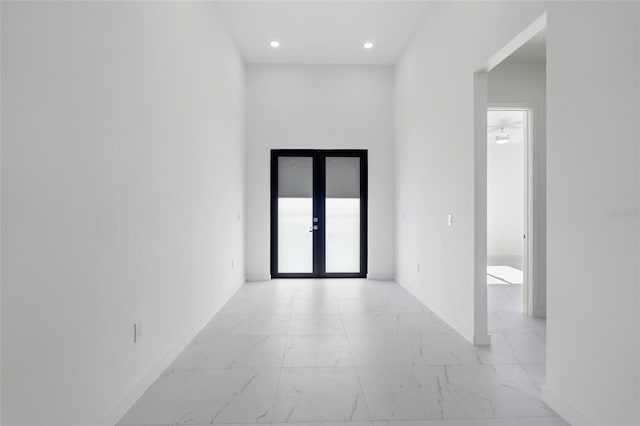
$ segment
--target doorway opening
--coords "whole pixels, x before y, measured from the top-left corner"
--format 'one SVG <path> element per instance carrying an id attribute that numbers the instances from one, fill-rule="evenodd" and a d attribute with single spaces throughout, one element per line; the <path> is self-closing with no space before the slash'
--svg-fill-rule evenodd
<path id="1" fill-rule="evenodd" d="M 507 286 L 500 292 L 521 306 L 523 312 L 528 312 L 529 287 L 531 283 L 529 271 L 530 265 L 527 235 L 531 227 L 529 221 L 531 215 L 527 208 L 532 205 L 530 190 L 530 178 L 529 153 L 531 149 L 533 107 L 489 105 L 487 116 L 487 285 Z"/>
<path id="2" fill-rule="evenodd" d="M 545 13 L 525 28 L 491 57 L 473 75 L 474 127 L 474 297 L 473 340 L 475 345 L 488 345 L 492 341 L 489 332 L 496 332 L 496 315 L 491 316 L 494 324 L 490 324 L 488 313 L 488 289 L 500 286 L 487 286 L 488 242 L 488 169 L 488 146 L 487 142 L 488 120 L 488 110 L 496 102 L 515 103 L 500 106 L 522 107 L 524 103 L 536 112 L 536 119 L 530 110 L 528 116 L 528 144 L 526 152 L 525 175 L 527 179 L 524 228 L 522 236 L 526 243 L 523 247 L 523 285 L 522 302 L 517 309 L 519 318 L 523 315 L 546 317 L 546 136 L 546 37 L 547 17 Z M 507 62 L 511 64 L 505 69 Z"/>
<path id="3" fill-rule="evenodd" d="M 367 150 L 271 150 L 271 276 L 275 278 L 365 278 L 367 273 Z"/>

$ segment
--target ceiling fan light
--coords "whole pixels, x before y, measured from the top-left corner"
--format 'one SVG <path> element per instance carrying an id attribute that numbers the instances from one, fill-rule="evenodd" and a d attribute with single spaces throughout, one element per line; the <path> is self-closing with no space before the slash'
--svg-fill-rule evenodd
<path id="1" fill-rule="evenodd" d="M 500 132 L 496 135 L 495 139 L 497 144 L 504 144 L 509 142 L 510 138 L 509 134 L 508 134 L 504 132 L 504 128 L 502 128 Z"/>

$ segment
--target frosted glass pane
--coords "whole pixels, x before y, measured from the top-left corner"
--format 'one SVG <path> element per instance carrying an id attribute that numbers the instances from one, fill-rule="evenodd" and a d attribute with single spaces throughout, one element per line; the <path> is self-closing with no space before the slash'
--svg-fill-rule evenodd
<path id="1" fill-rule="evenodd" d="M 309 230 L 311 223 L 313 211 L 313 207 L 312 198 L 280 198 L 278 201 L 278 271 L 282 273 L 311 273 L 313 270 L 313 235 Z"/>
<path id="2" fill-rule="evenodd" d="M 360 198 L 360 157 L 327 157 L 326 162 L 326 198 Z"/>
<path id="3" fill-rule="evenodd" d="M 326 272 L 360 272 L 360 198 L 328 198 L 326 201 Z"/>
<path id="4" fill-rule="evenodd" d="M 278 273 L 313 273 L 313 233 L 309 232 L 313 216 L 313 167 L 312 158 L 306 157 L 279 157 L 278 163 Z"/>
<path id="5" fill-rule="evenodd" d="M 360 271 L 360 159 L 352 157 L 327 157 L 326 162 L 326 197 L 325 201 L 326 223 L 326 273 L 356 273 Z"/>

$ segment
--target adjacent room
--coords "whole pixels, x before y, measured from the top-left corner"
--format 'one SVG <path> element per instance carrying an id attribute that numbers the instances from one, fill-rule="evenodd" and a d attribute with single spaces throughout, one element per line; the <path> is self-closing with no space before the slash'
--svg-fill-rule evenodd
<path id="1" fill-rule="evenodd" d="M 112 2 L 3 0 L 0 4 L 0 425 L 14 426 L 300 425 L 304 426 L 638 426 L 640 418 L 640 1 L 120 1 Z"/>

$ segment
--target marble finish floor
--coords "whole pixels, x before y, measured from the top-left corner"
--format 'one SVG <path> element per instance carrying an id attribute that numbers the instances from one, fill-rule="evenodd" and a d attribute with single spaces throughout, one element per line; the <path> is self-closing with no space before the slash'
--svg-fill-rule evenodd
<path id="1" fill-rule="evenodd" d="M 489 286 L 489 321 L 493 342 L 492 347 L 473 347 L 404 289 L 393 282 L 358 280 L 274 280 L 269 282 L 246 283 L 145 393 L 120 421 L 119 425 L 295 424 L 309 426 L 315 424 L 353 426 L 553 426 L 567 425 L 538 398 L 545 367 L 545 322 L 520 314 L 521 286 Z"/>

